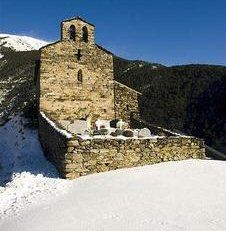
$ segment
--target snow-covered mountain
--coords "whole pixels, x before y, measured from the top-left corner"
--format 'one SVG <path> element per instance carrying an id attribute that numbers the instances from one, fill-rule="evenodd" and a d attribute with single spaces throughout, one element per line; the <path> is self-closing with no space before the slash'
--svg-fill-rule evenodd
<path id="1" fill-rule="evenodd" d="M 48 42 L 37 39 L 31 37 L 7 34 L 0 33 L 0 125 L 5 123 L 8 119 L 8 117 L 16 115 L 17 113 L 21 113 L 26 106 L 29 102 L 34 103 L 36 98 L 34 79 L 35 78 L 34 73 L 36 62 L 39 58 L 39 53 L 37 50 L 44 46 L 48 44 Z"/>
<path id="2" fill-rule="evenodd" d="M 16 51 L 22 51 L 37 50 L 44 46 L 48 44 L 48 42 L 30 37 L 26 36 L 13 35 L 9 34 L 0 34 L 0 47 L 2 46 L 10 48 Z"/>

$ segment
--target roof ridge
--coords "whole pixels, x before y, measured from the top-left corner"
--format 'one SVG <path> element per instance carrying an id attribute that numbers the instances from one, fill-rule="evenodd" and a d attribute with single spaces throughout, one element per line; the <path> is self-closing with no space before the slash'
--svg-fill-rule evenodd
<path id="1" fill-rule="evenodd" d="M 87 21 L 81 17 L 79 16 L 74 16 L 76 17 L 72 17 L 64 20 L 61 22 L 65 22 L 73 20 L 80 20 L 94 27 L 95 27 L 95 25 Z"/>

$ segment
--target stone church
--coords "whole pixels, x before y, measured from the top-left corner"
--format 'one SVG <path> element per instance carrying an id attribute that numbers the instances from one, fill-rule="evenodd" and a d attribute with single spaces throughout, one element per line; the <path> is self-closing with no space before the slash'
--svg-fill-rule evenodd
<path id="1" fill-rule="evenodd" d="M 39 88 L 40 93 L 39 98 L 39 138 L 46 157 L 55 165 L 61 177 L 71 179 L 90 174 L 124 168 L 140 166 L 157 163 L 164 161 L 181 160 L 191 158 L 205 158 L 204 142 L 199 139 L 174 133 L 165 129 L 148 124 L 139 118 L 139 102 L 142 94 L 114 80 L 113 54 L 95 43 L 95 26 L 78 17 L 61 22 L 61 39 L 40 49 Z M 79 133 L 78 128 L 81 124 L 87 126 Z M 107 124 L 99 126 L 102 121 Z M 111 122 L 119 120 L 117 124 Z M 122 127 L 123 121 L 126 126 Z"/>
<path id="2" fill-rule="evenodd" d="M 46 46 L 41 49 L 40 69 L 40 110 L 51 116 L 56 121 L 81 119 L 85 119 L 89 116 L 94 121 L 98 118 L 112 120 L 120 118 L 128 122 L 132 114 L 139 114 L 138 99 L 140 93 L 114 80 L 113 61 L 113 54 L 95 43 L 95 26 L 79 17 L 77 17 L 61 22 L 61 40 Z"/>

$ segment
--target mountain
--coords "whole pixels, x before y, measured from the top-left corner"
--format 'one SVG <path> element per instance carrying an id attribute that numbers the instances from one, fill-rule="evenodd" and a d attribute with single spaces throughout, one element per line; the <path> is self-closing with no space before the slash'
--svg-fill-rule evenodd
<path id="1" fill-rule="evenodd" d="M 139 61 L 136 66 L 131 70 L 124 72 L 127 68 L 127 62 L 115 57 L 115 61 L 116 79 L 120 82 L 133 88 L 143 93 L 143 95 L 140 99 L 140 109 L 143 119 L 153 124 L 184 133 L 205 139 L 207 144 L 223 152 L 226 152 L 226 67 L 213 65 L 187 65 L 167 67 L 159 65 L 158 68 L 153 69 L 152 64 L 147 63 L 139 68 Z M 117 63 L 124 63 L 121 66 Z"/>
<path id="2" fill-rule="evenodd" d="M 223 152 L 226 152 L 226 66 L 204 65 L 187 65 L 168 67 L 160 64 L 147 62 L 139 60 L 128 60 L 114 56 L 114 70 L 116 80 L 137 90 L 144 94 L 140 99 L 140 109 L 143 118 L 148 122 L 174 130 L 179 131 L 205 139 L 207 144 Z M 7 48 L 6 43 L 0 47 L 0 52 L 4 57 L 0 59 L 0 124 L 4 123 L 11 117 L 19 113 L 23 112 L 27 115 L 35 118 L 37 105 L 37 90 L 35 84 L 36 63 L 39 59 L 39 52 L 36 50 L 16 51 L 21 46 L 22 36 L 15 45 Z M 43 41 L 35 43 L 42 45 Z M 29 49 L 27 45 L 24 49 Z M 34 41 L 29 38 L 28 41 Z"/>
<path id="3" fill-rule="evenodd" d="M 48 44 L 46 41 L 44 41 L 30 37 L 26 36 L 22 36 L 6 34 L 0 34 L 0 47 L 6 47 L 16 51 L 24 51 L 37 50 L 44 46 Z"/>
<path id="4" fill-rule="evenodd" d="M 25 111 L 29 108 L 33 106 L 36 100 L 37 92 L 34 83 L 35 69 L 36 61 L 39 60 L 39 52 L 35 49 L 38 49 L 42 46 L 48 44 L 46 42 L 29 37 L 25 36 L 20 36 L 4 34 L 0 34 L 0 124 L 4 124 L 9 118 L 17 114 Z"/>

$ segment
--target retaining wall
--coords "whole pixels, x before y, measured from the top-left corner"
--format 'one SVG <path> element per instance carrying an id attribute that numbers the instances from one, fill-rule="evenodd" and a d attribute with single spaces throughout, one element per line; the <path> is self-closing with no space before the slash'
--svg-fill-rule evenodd
<path id="1" fill-rule="evenodd" d="M 182 160 L 193 158 L 205 158 L 205 153 L 204 142 L 201 140 L 194 137 L 179 137 L 175 136 L 169 137 L 161 137 L 154 139 L 128 139 L 124 140 L 120 139 L 99 139 L 83 140 L 77 137 L 68 138 L 62 134 L 53 127 L 40 115 L 39 122 L 39 133 L 42 146 L 46 156 L 57 168 L 62 178 L 73 179 L 82 176 L 93 173 L 103 172 L 123 168 L 134 167 L 158 163 L 165 161 Z"/>

